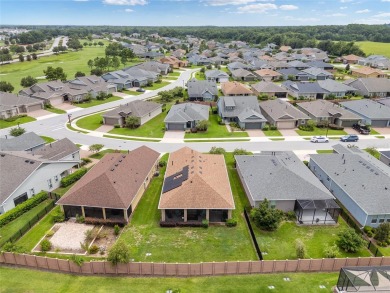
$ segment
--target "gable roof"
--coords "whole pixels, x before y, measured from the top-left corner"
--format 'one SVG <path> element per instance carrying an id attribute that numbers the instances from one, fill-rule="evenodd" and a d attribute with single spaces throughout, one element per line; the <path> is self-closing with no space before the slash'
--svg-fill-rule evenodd
<path id="1" fill-rule="evenodd" d="M 71 141 L 67 138 L 64 138 L 48 144 L 43 147 L 33 151 L 34 152 L 34 156 L 36 156 L 43 160 L 49 160 L 51 161 L 60 160 L 67 156 L 79 151 L 79 148 Z"/>
<path id="2" fill-rule="evenodd" d="M 142 117 L 149 114 L 150 113 L 157 109 L 162 107 L 162 104 L 147 101 L 139 100 L 135 100 L 129 103 L 120 105 L 119 107 L 113 110 L 106 112 L 101 116 L 105 117 L 109 117 L 118 118 L 123 116 L 119 113 L 123 113 L 127 116 L 133 116 L 141 118 Z"/>
<path id="3" fill-rule="evenodd" d="M 69 205 L 123 209 L 127 209 L 131 204 L 137 194 L 138 190 L 142 187 L 149 173 L 155 164 L 159 156 L 159 153 L 145 146 L 142 146 L 126 154 L 120 153 L 108 153 L 82 177 L 57 203 L 61 205 Z"/>
<path id="4" fill-rule="evenodd" d="M 334 103 L 324 100 L 317 100 L 313 101 L 303 102 L 296 105 L 300 108 L 304 110 L 315 117 L 331 117 L 337 114 L 341 116 L 337 117 L 342 120 L 360 120 L 361 118 L 357 115 Z"/>
<path id="5" fill-rule="evenodd" d="M 259 69 L 261 70 L 254 71 L 254 73 L 261 77 L 268 77 L 266 76 L 277 77 L 282 75 L 282 74 L 276 71 L 269 69 Z"/>
<path id="6" fill-rule="evenodd" d="M 257 91 L 257 92 L 270 93 L 278 93 L 282 92 L 286 94 L 287 90 L 272 82 L 261 81 L 261 82 L 256 83 L 251 85 L 251 88 Z"/>
<path id="7" fill-rule="evenodd" d="M 331 93 L 344 92 L 356 92 L 356 89 L 352 87 L 336 81 L 332 79 L 326 79 L 324 80 L 319 80 L 317 81 L 320 87 Z"/>
<path id="8" fill-rule="evenodd" d="M 42 100 L 37 99 L 35 98 L 22 95 L 16 95 L 11 93 L 1 92 L 0 93 L 0 111 L 3 111 L 8 110 L 14 108 L 18 106 L 30 105 L 37 104 L 43 104 Z"/>
<path id="9" fill-rule="evenodd" d="M 289 90 L 294 92 L 301 93 L 327 93 L 329 92 L 320 87 L 318 82 L 297 82 L 289 81 L 290 80 L 283 82 L 282 85 Z"/>
<path id="10" fill-rule="evenodd" d="M 213 95 L 216 96 L 218 95 L 218 90 L 217 85 L 215 81 L 203 80 L 198 80 L 194 78 L 190 79 L 187 83 L 188 93 L 189 97 L 195 97 L 193 96 L 200 97 L 206 92 L 208 92 Z"/>
<path id="11" fill-rule="evenodd" d="M 266 198 L 269 200 L 321 200 L 334 198 L 330 193 L 320 182 L 315 176 L 299 159 L 293 152 L 277 152 L 273 154 L 265 152 L 264 153 L 253 155 L 243 155 L 235 156 L 237 167 L 242 176 L 243 184 L 247 186 L 253 201 L 261 201 Z"/>
<path id="12" fill-rule="evenodd" d="M 221 89 L 225 96 L 226 95 L 239 95 L 252 94 L 252 91 L 246 87 L 246 86 L 241 83 L 237 82 L 224 82 L 226 83 L 221 83 Z"/>
<path id="13" fill-rule="evenodd" d="M 384 92 L 390 92 L 390 79 L 384 78 L 358 78 L 358 79 L 346 81 L 343 83 L 353 87 L 354 87 L 359 90 L 362 88 L 366 89 L 369 92 L 375 93 Z"/>
<path id="14" fill-rule="evenodd" d="M 234 70 L 231 71 L 232 75 L 232 76 L 237 77 L 245 77 L 250 76 L 255 77 L 255 75 L 251 72 L 245 69 L 241 68 Z"/>
<path id="15" fill-rule="evenodd" d="M 329 72 L 324 70 L 320 68 L 315 67 L 311 67 L 303 70 L 301 71 L 304 72 L 308 74 L 316 77 L 317 76 L 321 75 L 329 77 L 334 75 L 330 73 Z"/>
<path id="16" fill-rule="evenodd" d="M 250 122 L 265 122 L 266 120 L 261 113 L 258 101 L 256 96 L 221 96 L 218 104 L 222 105 L 219 109 L 224 117 L 237 117 L 241 122 L 245 122 L 246 119 L 252 116 L 256 116 L 258 118 L 255 120 L 251 119 Z M 227 110 L 226 107 L 233 107 Z"/>
<path id="17" fill-rule="evenodd" d="M 198 104 L 192 103 L 185 103 L 181 104 L 176 104 L 172 106 L 167 115 L 164 121 L 166 123 L 185 123 L 189 121 L 193 121 L 208 120 L 209 118 L 209 113 L 210 107 L 205 105 Z"/>
<path id="18" fill-rule="evenodd" d="M 390 119 L 390 108 L 374 101 L 366 99 L 361 99 L 363 100 L 357 100 L 345 102 L 340 102 L 341 105 L 350 110 L 363 116 L 373 119 Z"/>
<path id="19" fill-rule="evenodd" d="M 213 78 L 224 77 L 228 78 L 229 76 L 226 72 L 219 70 L 209 70 L 205 71 L 205 74 L 206 78 Z"/>
<path id="20" fill-rule="evenodd" d="M 3 138 L 0 138 L 0 150 L 3 151 L 25 151 L 40 146 L 44 146 L 45 142 L 42 138 L 35 133 L 33 132 L 28 132 L 16 137 L 11 137 L 7 139 Z"/>
<path id="21" fill-rule="evenodd" d="M 223 155 L 202 154 L 187 147 L 185 147 L 171 153 L 168 160 L 163 189 L 160 199 L 159 205 L 159 209 L 235 209 L 235 206 L 230 185 L 224 157 Z M 182 181 L 175 185 L 166 186 L 172 184 L 172 180 L 178 174 L 187 173 L 182 175 Z"/>
<path id="22" fill-rule="evenodd" d="M 270 100 L 262 102 L 261 101 L 259 105 L 261 110 L 264 115 L 268 115 L 270 117 L 275 121 L 277 121 L 289 119 L 295 119 L 293 120 L 302 119 L 310 119 L 310 117 L 302 112 L 292 105 L 290 103 L 277 99 L 275 100 Z"/>

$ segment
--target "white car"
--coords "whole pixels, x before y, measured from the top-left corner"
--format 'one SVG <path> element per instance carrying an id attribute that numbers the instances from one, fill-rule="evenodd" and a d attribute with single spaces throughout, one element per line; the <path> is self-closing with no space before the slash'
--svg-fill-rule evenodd
<path id="1" fill-rule="evenodd" d="M 310 141 L 316 143 L 328 143 L 329 141 L 330 140 L 326 137 L 322 136 L 315 136 L 311 138 Z"/>

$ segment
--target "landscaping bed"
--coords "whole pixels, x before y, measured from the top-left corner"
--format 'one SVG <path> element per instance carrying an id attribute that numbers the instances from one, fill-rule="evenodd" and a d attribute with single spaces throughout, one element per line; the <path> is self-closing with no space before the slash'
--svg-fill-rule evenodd
<path id="1" fill-rule="evenodd" d="M 81 108 L 87 108 L 99 105 L 104 104 L 115 101 L 120 100 L 123 98 L 113 96 L 108 98 L 107 98 L 103 100 L 92 99 L 88 102 L 78 103 L 76 103 L 73 105 Z"/>
<path id="2" fill-rule="evenodd" d="M 327 132 L 327 130 L 326 128 L 322 128 L 314 127 L 314 129 L 315 130 L 311 131 L 296 130 L 297 134 L 301 136 L 325 136 Z M 343 130 L 337 130 L 329 129 L 328 132 L 328 136 L 335 135 L 345 135 L 348 133 Z"/>

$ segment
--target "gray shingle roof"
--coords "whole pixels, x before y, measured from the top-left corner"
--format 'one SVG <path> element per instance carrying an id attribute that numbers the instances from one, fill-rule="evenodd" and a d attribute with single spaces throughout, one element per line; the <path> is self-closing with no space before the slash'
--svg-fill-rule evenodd
<path id="1" fill-rule="evenodd" d="M 121 113 L 125 113 L 127 117 L 128 116 L 133 116 L 141 118 L 142 117 L 152 112 L 157 109 L 162 107 L 162 104 L 146 101 L 140 100 L 136 100 L 129 103 L 121 105 L 117 108 L 113 110 L 107 112 L 102 115 L 104 117 L 108 117 L 119 118 L 123 116 L 119 114 Z"/>
<path id="2" fill-rule="evenodd" d="M 371 119 L 390 119 L 390 108 L 374 101 L 366 99 L 361 99 L 363 100 L 357 100 L 345 102 L 341 102 L 340 104 L 346 108 L 351 110 L 363 116 L 367 117 Z"/>
<path id="3" fill-rule="evenodd" d="M 325 80 L 318 80 L 318 83 L 320 87 L 331 93 L 344 92 L 356 92 L 356 89 L 352 87 L 336 81 L 332 79 L 327 79 Z"/>
<path id="4" fill-rule="evenodd" d="M 309 67 L 311 68 L 308 68 L 301 71 L 304 72 L 312 76 L 318 77 L 317 76 L 321 75 L 329 77 L 333 76 L 334 75 L 320 68 L 313 67 Z"/>
<path id="5" fill-rule="evenodd" d="M 390 214 L 390 168 L 373 157 L 369 159 L 368 154 L 346 154 L 332 154 L 310 155 L 311 159 L 341 188 L 368 214 Z"/>
<path id="6" fill-rule="evenodd" d="M 252 196 L 253 200 L 260 201 L 266 198 L 270 200 L 289 200 L 306 199 L 310 200 L 333 199 L 333 197 L 330 193 L 311 172 L 299 159 L 293 152 L 283 152 L 272 155 L 267 153 L 263 154 L 247 156 L 235 156 L 238 168 L 242 175 L 244 183 L 248 188 L 251 194 L 247 196 Z"/>
<path id="7" fill-rule="evenodd" d="M 251 85 L 252 88 L 258 92 L 269 93 L 274 93 L 287 92 L 287 90 L 283 88 L 278 85 L 271 82 L 261 81 L 261 82 L 254 84 Z"/>
<path id="8" fill-rule="evenodd" d="M 280 121 L 292 119 L 296 120 L 299 119 L 310 119 L 310 117 L 299 110 L 289 103 L 287 102 L 276 99 L 277 100 L 270 100 L 262 102 L 259 104 L 262 112 L 264 115 L 268 115 L 270 117 L 275 121 Z"/>
<path id="9" fill-rule="evenodd" d="M 359 79 L 347 81 L 345 83 L 349 85 L 358 89 L 363 86 L 369 92 L 375 93 L 378 92 L 390 92 L 390 79 L 384 78 L 359 78 Z"/>
<path id="10" fill-rule="evenodd" d="M 226 97 L 220 97 L 222 107 L 220 110 L 222 113 L 223 117 L 240 117 L 246 119 L 243 117 L 249 117 L 248 114 L 254 112 L 247 112 L 250 110 L 254 111 L 261 120 L 265 122 L 266 120 L 261 113 L 257 98 L 256 96 L 230 96 Z M 226 107 L 232 107 L 234 104 L 234 109 L 230 110 L 227 110 Z M 246 121 L 241 121 L 244 122 Z"/>
<path id="11" fill-rule="evenodd" d="M 295 92 L 304 94 L 307 93 L 327 93 L 329 92 L 319 86 L 318 82 L 297 82 L 289 81 L 290 80 L 283 82 L 283 86 L 289 90 Z"/>
<path id="12" fill-rule="evenodd" d="M 17 106 L 29 105 L 38 104 L 42 103 L 42 101 L 38 99 L 26 96 L 20 95 L 11 94 L 11 93 L 0 92 L 0 111 L 11 109 Z"/>
<path id="13" fill-rule="evenodd" d="M 38 157 L 42 160 L 49 160 L 51 161 L 60 160 L 67 156 L 79 151 L 79 148 L 71 141 L 67 138 L 63 138 L 63 139 L 57 141 L 49 144 L 35 151 L 34 152 L 34 156 Z"/>
<path id="14" fill-rule="evenodd" d="M 212 78 L 227 77 L 228 79 L 229 75 L 226 72 L 219 70 L 209 70 L 205 71 L 205 77 L 208 78 Z"/>
<path id="15" fill-rule="evenodd" d="M 210 108 L 209 106 L 192 103 L 185 103 L 181 104 L 173 105 L 169 111 L 164 121 L 166 123 L 185 123 L 189 121 L 193 121 L 208 120 L 209 118 L 209 112 Z"/>
<path id="16" fill-rule="evenodd" d="M 28 132 L 16 137 L 11 137 L 7 139 L 3 138 L 0 138 L 0 150 L 3 151 L 24 151 L 29 150 L 36 147 L 41 146 L 45 144 L 45 141 L 39 136 L 33 132 Z"/>
<path id="17" fill-rule="evenodd" d="M 255 77 L 255 75 L 251 72 L 245 69 L 240 68 L 238 69 L 232 70 L 231 72 L 233 77 L 245 77 L 250 76 Z"/>
<path id="18" fill-rule="evenodd" d="M 214 81 L 202 80 L 192 79 L 187 82 L 188 93 L 189 97 L 202 97 L 205 92 L 210 92 L 212 95 L 217 96 L 218 94 L 218 90 L 216 82 Z"/>
<path id="19" fill-rule="evenodd" d="M 362 118 L 357 115 L 339 106 L 334 103 L 324 100 L 315 100 L 317 101 L 303 102 L 296 105 L 300 108 L 306 111 L 315 117 L 319 118 L 322 117 L 331 117 L 337 114 L 341 115 L 338 119 L 344 120 L 348 120 L 353 119 L 359 120 Z"/>

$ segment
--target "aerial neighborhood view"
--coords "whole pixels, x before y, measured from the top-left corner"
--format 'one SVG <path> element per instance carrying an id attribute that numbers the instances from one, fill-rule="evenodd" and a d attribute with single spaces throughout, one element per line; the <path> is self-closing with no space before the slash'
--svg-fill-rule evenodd
<path id="1" fill-rule="evenodd" d="M 0 0 L 0 292 L 150 292 L 173 293 L 202 292 L 390 292 L 390 0 L 331 0 L 327 1 L 273 0 L 13 0 Z"/>

